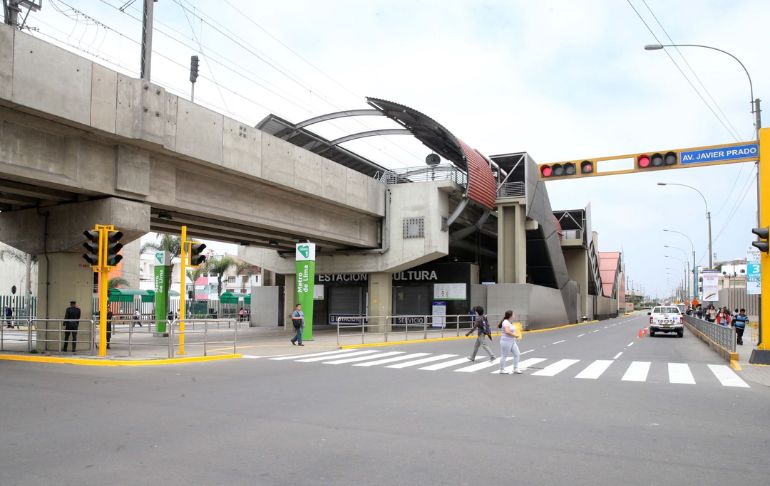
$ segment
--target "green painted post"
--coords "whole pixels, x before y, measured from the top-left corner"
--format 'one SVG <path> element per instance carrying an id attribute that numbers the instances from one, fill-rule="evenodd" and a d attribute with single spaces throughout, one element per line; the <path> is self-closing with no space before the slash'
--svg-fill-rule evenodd
<path id="1" fill-rule="evenodd" d="M 155 285 L 155 292 L 154 297 L 155 307 L 156 335 L 162 335 L 166 333 L 166 328 L 168 308 L 169 287 L 170 275 L 170 268 L 169 264 L 170 260 L 168 252 L 157 252 L 155 255 L 155 265 L 154 269 Z"/>
<path id="2" fill-rule="evenodd" d="M 296 304 L 301 304 L 304 315 L 304 328 L 302 336 L 303 340 L 312 340 L 313 312 L 314 283 L 315 263 L 315 243 L 297 243 L 296 248 Z"/>

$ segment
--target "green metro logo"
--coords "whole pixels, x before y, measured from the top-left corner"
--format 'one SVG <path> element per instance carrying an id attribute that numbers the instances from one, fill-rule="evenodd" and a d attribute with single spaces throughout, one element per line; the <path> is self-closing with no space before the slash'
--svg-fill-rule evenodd
<path id="1" fill-rule="evenodd" d="M 298 245 L 297 247 L 297 251 L 305 258 L 309 258 L 309 253 L 310 253 L 308 245 Z"/>

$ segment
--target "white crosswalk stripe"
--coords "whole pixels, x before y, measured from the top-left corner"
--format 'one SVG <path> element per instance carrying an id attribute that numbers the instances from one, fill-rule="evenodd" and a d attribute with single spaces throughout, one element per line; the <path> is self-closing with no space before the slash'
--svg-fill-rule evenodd
<path id="1" fill-rule="evenodd" d="M 454 370 L 455 372 L 459 372 L 470 373 L 494 366 L 499 366 L 500 358 L 496 358 L 490 362 L 487 358 L 482 362 L 467 367 Z"/>
<path id="2" fill-rule="evenodd" d="M 353 349 L 342 349 L 344 350 L 339 350 L 323 352 L 307 354 L 282 356 L 271 358 L 273 360 L 291 360 L 309 357 L 326 355 L 341 354 L 348 353 L 354 351 Z"/>
<path id="3" fill-rule="evenodd" d="M 554 376 L 559 373 L 565 370 L 579 361 L 575 359 L 562 359 L 532 374 L 534 376 Z"/>
<path id="4" fill-rule="evenodd" d="M 452 354 L 443 354 L 441 355 L 433 356 L 415 360 L 396 364 L 387 366 L 389 368 L 399 369 L 414 366 L 444 359 L 457 356 L 458 355 Z"/>
<path id="5" fill-rule="evenodd" d="M 358 367 L 368 367 L 381 365 L 383 364 L 406 360 L 419 357 L 426 356 L 431 353 L 414 353 L 390 358 L 363 363 L 352 365 Z"/>
<path id="6" fill-rule="evenodd" d="M 723 386 L 749 388 L 749 385 L 743 380 L 733 371 L 726 365 L 708 365 L 709 368 Z"/>
<path id="7" fill-rule="evenodd" d="M 668 363 L 669 378 L 669 382 L 679 384 L 695 384 L 696 382 L 688 365 L 684 363 Z"/>
<path id="8" fill-rule="evenodd" d="M 650 362 L 633 361 L 626 371 L 623 377 L 622 376 L 622 381 L 645 382 L 647 378 L 651 364 Z"/>
<path id="9" fill-rule="evenodd" d="M 385 351 L 381 349 L 347 349 L 304 354 L 267 357 L 251 355 L 243 355 L 247 359 L 265 358 L 278 361 L 294 360 L 294 362 L 339 365 L 346 364 L 359 367 L 368 367 L 381 366 L 393 369 L 415 368 L 427 371 L 436 371 L 454 368 L 450 371 L 465 373 L 486 372 L 493 374 L 500 374 L 500 357 L 491 361 L 480 357 L 478 362 L 470 364 L 465 356 L 459 358 L 454 354 L 435 354 L 427 352 L 409 353 L 402 351 Z M 726 365 L 705 364 L 717 381 L 710 381 L 696 368 L 702 368 L 703 364 L 671 363 L 653 363 L 649 361 L 633 361 L 626 368 L 620 380 L 628 382 L 647 382 L 652 368 L 659 369 L 665 365 L 669 384 L 696 384 L 692 367 L 694 367 L 700 382 L 718 384 L 724 387 L 750 388 L 750 385 Z M 547 366 L 530 374 L 534 376 L 555 377 L 582 361 L 577 359 L 535 358 L 521 359 L 519 366 L 522 371 L 526 371 L 539 364 L 546 362 Z M 612 373 L 607 373 L 611 368 L 626 365 L 618 361 L 617 356 L 612 359 L 602 359 L 583 362 L 588 364 L 573 378 L 585 380 L 607 380 L 606 376 L 613 377 Z M 504 364 L 504 372 L 509 373 L 513 371 L 513 358 L 509 357 Z M 652 383 L 661 383 L 654 378 L 660 375 L 653 375 Z M 561 376 L 573 376 L 570 372 Z"/>
<path id="10" fill-rule="evenodd" d="M 615 362 L 612 360 L 596 360 L 578 374 L 575 378 L 582 379 L 597 379 Z"/>
<path id="11" fill-rule="evenodd" d="M 365 361 L 374 359 L 383 358 L 387 356 L 391 356 L 395 355 L 404 354 L 404 352 L 396 351 L 391 352 L 379 353 L 375 355 L 370 355 L 354 357 L 346 357 L 342 359 L 337 359 L 330 361 L 324 361 L 324 364 L 336 365 L 357 362 Z"/>
<path id="12" fill-rule="evenodd" d="M 468 361 L 466 357 L 462 357 L 464 358 L 460 358 L 440 363 L 435 364 L 418 369 L 422 370 L 433 371 L 439 370 L 458 365 L 458 364 L 467 363 Z"/>
<path id="13" fill-rule="evenodd" d="M 298 362 L 312 362 L 325 361 L 331 359 L 327 356 L 322 356 L 316 357 L 295 360 Z M 366 350 L 364 351 L 359 351 L 348 353 L 343 356 L 347 357 L 358 356 L 368 354 L 376 353 L 376 350 Z"/>

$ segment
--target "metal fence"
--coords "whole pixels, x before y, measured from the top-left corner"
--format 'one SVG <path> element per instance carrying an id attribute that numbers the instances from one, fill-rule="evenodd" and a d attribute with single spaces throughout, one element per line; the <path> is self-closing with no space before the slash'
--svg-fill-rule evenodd
<path id="1" fill-rule="evenodd" d="M 737 339 L 735 329 L 731 327 L 723 326 L 698 318 L 694 316 L 685 315 L 684 318 L 687 323 L 691 325 L 715 343 L 730 352 L 735 352 Z"/>
<path id="2" fill-rule="evenodd" d="M 0 317 L 5 321 L 9 320 L 8 317 L 15 318 L 24 318 L 36 316 L 37 310 L 37 298 L 34 296 L 10 295 L 0 295 Z M 11 309 L 11 315 L 7 316 L 7 309 Z M 7 326 L 7 322 L 3 322 Z"/>
<path id="3" fill-rule="evenodd" d="M 186 311 L 188 318 L 238 318 L 240 308 L 243 307 L 245 311 L 249 313 L 250 305 L 246 304 L 224 304 L 217 300 L 199 300 L 191 299 L 186 302 Z M 132 316 L 138 309 L 143 319 L 153 319 L 155 315 L 155 307 L 154 302 L 144 302 L 138 297 L 131 302 L 109 302 L 108 307 L 112 312 L 114 316 Z M 174 318 L 179 318 L 179 298 L 169 298 L 168 312 Z M 93 297 L 93 317 L 97 318 L 99 306 L 98 297 Z"/>
<path id="4" fill-rule="evenodd" d="M 435 166 L 408 168 L 402 169 L 395 171 L 386 171 L 380 176 L 380 180 L 386 184 L 394 184 L 418 182 L 445 181 L 451 181 L 463 187 L 467 186 L 467 174 L 463 171 L 453 165 L 439 165 Z"/>
<path id="5" fill-rule="evenodd" d="M 0 327 L 0 351 L 13 352 L 44 352 L 56 355 L 64 352 L 65 340 L 67 345 L 67 355 L 96 355 L 98 351 L 100 332 L 98 320 L 79 320 L 77 330 L 68 330 L 64 327 L 62 319 L 26 319 L 13 319 L 13 328 Z M 164 322 L 160 328 L 154 320 L 134 320 L 127 318 L 117 318 L 108 323 L 108 357 L 122 356 L 156 358 L 179 356 L 180 324 L 178 320 Z M 185 319 L 185 355 L 204 355 L 237 352 L 239 327 L 249 327 L 249 322 L 240 322 L 236 319 L 224 319 L 211 318 L 207 319 Z"/>
<path id="6" fill-rule="evenodd" d="M 526 186 L 525 182 L 505 182 L 507 183 L 500 184 L 497 190 L 497 196 L 500 198 L 520 198 L 526 196 Z"/>
<path id="7" fill-rule="evenodd" d="M 339 317 L 336 324 L 337 338 L 337 345 L 364 343 L 369 342 L 386 342 L 394 340 L 423 340 L 451 336 L 459 337 L 472 329 L 475 317 L 468 314 L 461 315 L 408 315 L 386 316 L 351 316 Z M 497 331 L 498 322 L 503 318 L 498 315 L 487 315 L 493 333 Z"/>

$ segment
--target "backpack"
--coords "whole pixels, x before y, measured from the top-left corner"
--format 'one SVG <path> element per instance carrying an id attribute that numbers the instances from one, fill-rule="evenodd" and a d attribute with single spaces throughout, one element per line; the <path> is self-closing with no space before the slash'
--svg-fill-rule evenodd
<path id="1" fill-rule="evenodd" d="M 487 316 L 483 316 L 482 319 L 482 326 L 481 328 L 483 333 L 489 336 L 491 336 L 491 331 L 489 323 Z"/>

